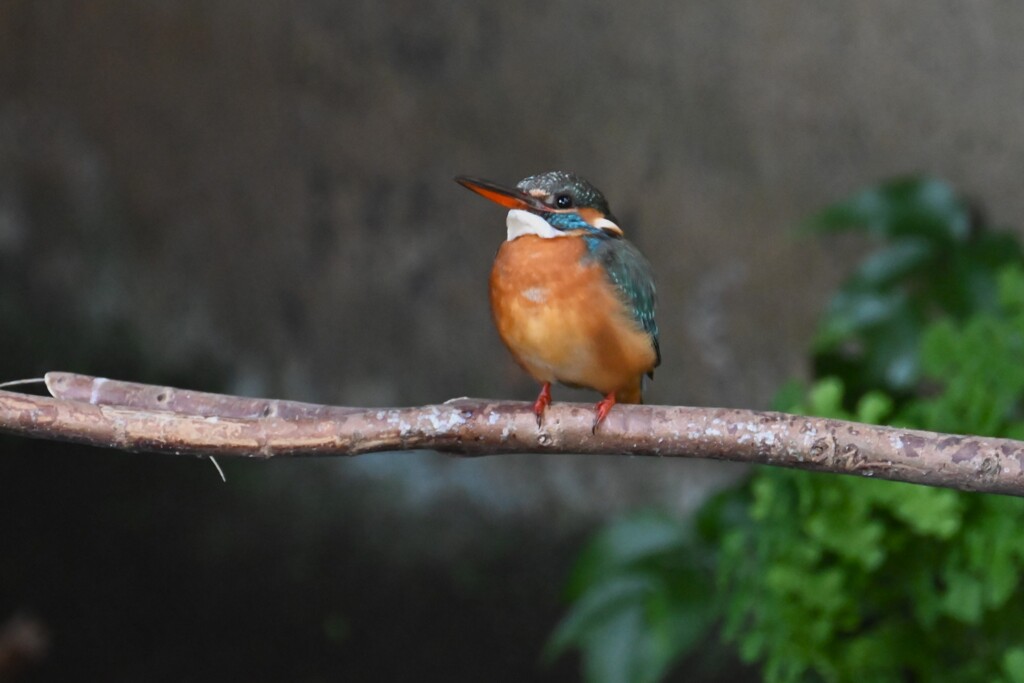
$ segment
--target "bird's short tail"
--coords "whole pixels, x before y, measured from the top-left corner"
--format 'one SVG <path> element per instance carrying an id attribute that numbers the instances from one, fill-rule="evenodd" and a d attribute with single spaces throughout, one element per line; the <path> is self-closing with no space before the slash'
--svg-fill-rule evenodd
<path id="1" fill-rule="evenodd" d="M 639 404 L 643 404 L 643 390 L 642 377 L 637 377 L 634 383 L 616 392 L 616 403 Z"/>

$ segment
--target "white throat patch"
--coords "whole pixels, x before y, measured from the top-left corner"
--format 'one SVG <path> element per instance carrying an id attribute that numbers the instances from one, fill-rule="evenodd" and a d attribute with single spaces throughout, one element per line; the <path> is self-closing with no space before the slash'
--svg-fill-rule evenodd
<path id="1" fill-rule="evenodd" d="M 541 217 L 528 211 L 517 209 L 511 209 L 506 217 L 507 233 L 507 241 L 511 241 L 521 236 L 529 234 L 536 235 L 543 238 L 554 238 L 566 236 L 564 232 L 557 230 Z"/>

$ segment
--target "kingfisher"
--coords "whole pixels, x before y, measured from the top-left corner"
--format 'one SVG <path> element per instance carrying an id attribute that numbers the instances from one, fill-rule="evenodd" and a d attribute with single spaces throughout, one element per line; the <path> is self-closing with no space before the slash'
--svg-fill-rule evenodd
<path id="1" fill-rule="evenodd" d="M 658 329 L 655 319 L 656 291 L 650 264 L 637 248 L 626 239 L 603 194 L 589 182 L 570 172 L 552 171 L 524 178 L 513 189 L 482 179 L 461 176 L 454 178 L 459 184 L 509 209 L 506 219 L 507 239 L 498 250 L 490 277 L 490 300 L 494 321 L 502 341 L 520 366 L 543 386 L 533 406 L 539 428 L 551 399 L 551 383 L 595 390 L 604 396 L 595 406 L 594 433 L 616 403 L 642 403 L 644 374 L 651 376 L 661 360 Z"/>

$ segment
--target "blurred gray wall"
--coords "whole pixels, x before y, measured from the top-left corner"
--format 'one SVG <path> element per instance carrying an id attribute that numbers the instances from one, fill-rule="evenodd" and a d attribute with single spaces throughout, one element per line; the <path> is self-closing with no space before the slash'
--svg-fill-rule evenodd
<path id="1" fill-rule="evenodd" d="M 6 0 L 0 7 L 0 259 L 23 266 L 4 283 L 44 306 L 55 302 L 99 326 L 120 320 L 136 333 L 146 356 L 168 363 L 202 353 L 226 366 L 229 391 L 355 405 L 417 404 L 466 395 L 530 399 L 537 389 L 507 356 L 490 324 L 485 284 L 491 259 L 504 234 L 502 211 L 454 185 L 452 175 L 466 173 L 507 181 L 552 168 L 573 169 L 601 186 L 628 233 L 649 255 L 658 276 L 664 362 L 648 395 L 651 402 L 764 407 L 782 380 L 801 373 L 816 314 L 864 245 L 799 238 L 794 227 L 814 210 L 882 177 L 922 170 L 945 177 L 987 206 L 996 223 L 1019 225 L 1023 201 L 1018 174 L 1024 160 L 1024 6 L 997 1 L 912 3 L 616 2 L 429 3 L 412 0 L 325 2 Z M 458 492 L 493 510 L 603 512 L 641 502 L 689 507 L 710 484 L 735 472 L 706 464 L 542 458 L 504 458 L 469 462 L 378 456 L 336 465 L 338 476 L 398 481 L 414 506 Z M 56 356 L 48 367 L 82 371 Z M 555 397 L 594 400 L 591 395 L 562 392 Z M 53 335 L 68 333 L 53 319 Z"/>

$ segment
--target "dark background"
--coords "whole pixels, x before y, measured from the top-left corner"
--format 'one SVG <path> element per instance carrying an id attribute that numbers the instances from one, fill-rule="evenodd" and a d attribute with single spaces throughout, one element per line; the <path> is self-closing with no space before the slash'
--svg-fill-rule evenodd
<path id="1" fill-rule="evenodd" d="M 0 378 L 20 378 L 58 369 L 246 394 L 354 405 L 418 404 L 464 395 L 532 399 L 537 388 L 510 362 L 490 324 L 485 287 L 490 261 L 504 235 L 503 212 L 450 182 L 460 172 L 508 182 L 552 168 L 575 170 L 603 189 L 627 233 L 650 257 L 658 277 L 664 362 L 648 395 L 651 402 L 765 407 L 782 380 L 801 373 L 816 314 L 865 245 L 847 239 L 823 243 L 798 234 L 799 221 L 818 208 L 880 178 L 921 170 L 945 177 L 987 208 L 996 225 L 1019 224 L 1024 136 L 1024 7 L 999 2 L 851 3 L 833 6 L 791 2 L 427 2 L 6 0 L 0 9 Z M 629 459 L 521 456 L 459 461 L 430 454 L 377 455 L 351 460 L 226 464 L 227 486 L 206 461 L 114 453 L 2 438 L 0 444 L 0 622 L 15 614 L 34 614 L 50 632 L 50 650 L 24 680 L 68 680 L 89 674 L 107 680 L 572 680 L 579 675 L 571 657 L 545 668 L 539 650 L 563 609 L 560 587 L 587 531 L 614 512 L 646 505 L 686 512 L 740 469 L 710 464 Z M 595 399 L 562 389 L 555 398 Z"/>

